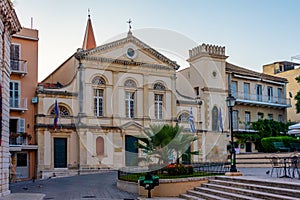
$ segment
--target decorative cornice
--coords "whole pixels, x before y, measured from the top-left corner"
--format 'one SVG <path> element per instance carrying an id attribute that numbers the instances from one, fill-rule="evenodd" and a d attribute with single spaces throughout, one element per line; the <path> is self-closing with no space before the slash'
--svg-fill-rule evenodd
<path id="1" fill-rule="evenodd" d="M 8 31 L 10 31 L 10 35 L 11 35 L 21 30 L 21 25 L 19 21 L 15 11 L 13 8 L 12 3 L 8 0 L 1 0 L 0 3 L 0 15 L 2 15 L 2 17 L 1 17 L 5 26 L 8 27 Z"/>
<path id="2" fill-rule="evenodd" d="M 106 63 L 120 64 L 125 65 L 143 66 L 143 67 L 159 69 L 170 70 L 174 70 L 168 66 L 161 65 L 157 64 L 152 64 L 140 62 L 125 60 L 109 58 L 100 57 L 90 56 L 84 56 L 83 59 L 93 61 L 98 61 Z"/>
<path id="3" fill-rule="evenodd" d="M 104 51 L 108 49 L 114 48 L 114 47 L 122 45 L 126 43 L 130 42 L 134 43 L 142 49 L 150 53 L 160 60 L 171 66 L 176 70 L 180 67 L 176 62 L 171 60 L 163 55 L 140 40 L 135 37 L 131 35 L 128 36 L 128 37 L 118 40 L 102 45 L 90 50 L 84 51 L 85 55 L 89 55 L 94 53 L 97 52 Z"/>
<path id="4" fill-rule="evenodd" d="M 45 89 L 43 90 L 37 90 L 36 93 L 39 94 L 45 94 L 56 95 L 71 96 L 78 96 L 78 93 L 68 92 L 69 91 L 65 91 L 49 90 Z"/>
<path id="5" fill-rule="evenodd" d="M 227 91 L 228 90 L 218 88 L 214 88 L 204 87 L 200 90 L 205 91 L 213 92 L 226 93 Z"/>

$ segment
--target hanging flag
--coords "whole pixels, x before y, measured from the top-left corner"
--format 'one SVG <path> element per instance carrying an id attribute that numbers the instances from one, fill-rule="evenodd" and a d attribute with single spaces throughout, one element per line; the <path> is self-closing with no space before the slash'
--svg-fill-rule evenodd
<path id="1" fill-rule="evenodd" d="M 190 132 L 193 133 L 195 132 L 194 121 L 192 112 L 192 108 L 191 106 L 190 111 L 189 121 L 190 123 Z"/>
<path id="2" fill-rule="evenodd" d="M 54 115 L 54 129 L 58 128 L 57 127 L 59 115 L 59 108 L 57 99 L 55 100 Z"/>
<path id="3" fill-rule="evenodd" d="M 223 131 L 223 127 L 222 114 L 222 110 L 220 107 L 219 112 L 219 126 L 223 134 L 224 129 Z"/>

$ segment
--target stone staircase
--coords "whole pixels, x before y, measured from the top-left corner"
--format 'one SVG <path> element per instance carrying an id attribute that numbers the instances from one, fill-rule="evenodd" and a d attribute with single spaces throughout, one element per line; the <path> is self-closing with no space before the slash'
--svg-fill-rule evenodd
<path id="1" fill-rule="evenodd" d="M 293 200 L 300 199 L 300 181 L 290 182 L 292 181 L 283 181 L 279 178 L 275 179 L 261 179 L 245 177 L 235 177 L 221 176 L 210 179 L 208 183 L 205 183 L 198 187 L 195 187 L 194 190 L 188 190 L 186 194 L 181 194 L 180 198 L 191 200 L 199 200 L 203 199 L 214 200 L 234 199 L 253 200 L 263 199 L 278 200 Z"/>

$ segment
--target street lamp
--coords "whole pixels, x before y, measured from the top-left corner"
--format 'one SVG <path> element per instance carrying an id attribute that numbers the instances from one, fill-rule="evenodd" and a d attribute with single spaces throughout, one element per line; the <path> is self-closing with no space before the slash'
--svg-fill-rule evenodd
<path id="1" fill-rule="evenodd" d="M 231 141 L 231 159 L 231 163 L 230 172 L 237 172 L 236 165 L 236 154 L 234 146 L 233 131 L 233 112 L 232 108 L 236 105 L 235 104 L 236 99 L 230 93 L 226 100 L 227 107 L 229 108 L 230 118 L 230 125 Z"/>

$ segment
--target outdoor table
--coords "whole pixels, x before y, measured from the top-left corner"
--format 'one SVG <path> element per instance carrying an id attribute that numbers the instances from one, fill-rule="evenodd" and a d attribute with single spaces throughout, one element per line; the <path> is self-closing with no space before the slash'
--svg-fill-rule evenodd
<path id="1" fill-rule="evenodd" d="M 278 178 L 291 178 L 291 177 L 287 175 L 287 158 L 283 158 L 284 162 L 284 175 Z"/>

